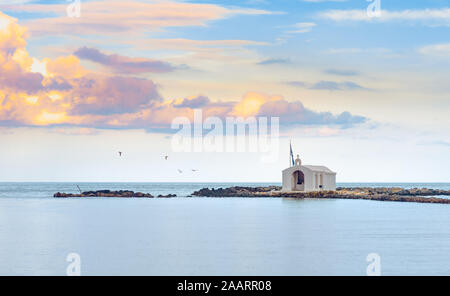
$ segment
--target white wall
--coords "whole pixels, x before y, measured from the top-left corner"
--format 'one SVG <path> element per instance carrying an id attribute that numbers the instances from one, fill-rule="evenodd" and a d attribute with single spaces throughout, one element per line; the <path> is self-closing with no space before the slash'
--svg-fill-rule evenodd
<path id="1" fill-rule="evenodd" d="M 302 166 L 296 166 L 287 169 L 283 171 L 282 176 L 283 182 L 282 191 L 303 191 L 307 192 L 314 191 L 319 191 L 336 190 L 336 175 L 332 173 L 322 172 L 316 172 Z M 302 171 L 304 175 L 304 185 L 297 185 L 297 180 L 294 176 L 294 173 L 298 170 Z M 322 185 L 322 188 L 319 186 Z"/>

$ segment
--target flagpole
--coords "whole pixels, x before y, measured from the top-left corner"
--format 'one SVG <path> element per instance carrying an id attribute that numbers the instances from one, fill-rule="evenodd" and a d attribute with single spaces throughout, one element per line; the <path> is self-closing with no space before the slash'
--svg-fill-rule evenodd
<path id="1" fill-rule="evenodd" d="M 293 154 L 291 140 L 290 141 L 290 148 L 289 159 L 290 167 L 294 166 L 293 165 Z"/>

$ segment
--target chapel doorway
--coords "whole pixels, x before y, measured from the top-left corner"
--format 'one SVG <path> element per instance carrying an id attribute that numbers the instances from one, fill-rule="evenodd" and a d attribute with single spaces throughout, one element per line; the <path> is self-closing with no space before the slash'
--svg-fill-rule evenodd
<path id="1" fill-rule="evenodd" d="M 292 191 L 302 191 L 304 190 L 305 180 L 304 174 L 302 171 L 298 170 L 293 173 Z"/>

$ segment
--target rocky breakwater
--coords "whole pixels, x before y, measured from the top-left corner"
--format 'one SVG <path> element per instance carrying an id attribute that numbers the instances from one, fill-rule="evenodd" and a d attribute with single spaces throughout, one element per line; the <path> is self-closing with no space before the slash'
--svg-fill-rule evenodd
<path id="1" fill-rule="evenodd" d="M 191 194 L 192 196 L 205 197 L 267 197 L 272 196 L 273 193 L 282 189 L 278 186 L 258 187 L 248 187 L 234 186 L 236 187 L 222 188 L 214 189 L 204 188 Z"/>
<path id="2" fill-rule="evenodd" d="M 352 194 L 375 195 L 387 195 L 410 196 L 450 196 L 450 190 L 433 189 L 423 188 L 416 188 L 406 189 L 398 187 L 354 187 L 350 188 L 346 187 L 338 187 L 337 192 L 345 194 Z"/>
<path id="3" fill-rule="evenodd" d="M 265 197 L 303 198 L 345 199 L 360 199 L 382 201 L 412 202 L 423 203 L 433 203 L 450 204 L 450 191 L 434 189 L 422 188 L 407 189 L 399 188 L 371 188 L 367 187 L 353 188 L 338 187 L 336 191 L 299 192 L 280 192 L 281 188 L 277 186 L 270 186 L 268 187 L 236 187 L 212 189 L 204 188 L 193 193 L 192 196 L 203 197 L 248 197 L 252 198 Z M 448 198 L 440 198 L 435 196 L 448 196 Z"/>
<path id="4" fill-rule="evenodd" d="M 54 195 L 55 198 L 60 198 L 81 197 L 108 197 L 131 198 L 153 198 L 154 196 L 149 193 L 136 192 L 125 190 L 116 191 L 104 190 L 100 190 L 96 191 L 89 191 L 83 192 L 79 194 L 65 193 L 56 192 Z M 168 195 L 159 195 L 160 198 L 164 198 L 177 197 L 173 193 Z"/>

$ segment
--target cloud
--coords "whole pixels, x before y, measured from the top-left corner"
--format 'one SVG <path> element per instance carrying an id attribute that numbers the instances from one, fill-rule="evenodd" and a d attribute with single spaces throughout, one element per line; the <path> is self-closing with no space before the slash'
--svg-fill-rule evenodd
<path id="1" fill-rule="evenodd" d="M 70 128 L 58 128 L 50 129 L 50 131 L 58 134 L 69 135 L 80 135 L 84 136 L 93 135 L 97 135 L 100 133 L 99 130 L 92 128 L 74 128 L 68 127 Z"/>
<path id="2" fill-rule="evenodd" d="M 168 49 L 175 50 L 194 51 L 198 51 L 199 49 L 224 47 L 227 48 L 238 48 L 243 46 L 260 45 L 266 45 L 269 43 L 247 40 L 196 40 L 180 38 L 175 38 L 171 39 L 145 39 L 138 43 L 137 44 L 144 48 L 146 47 L 150 49 Z"/>
<path id="3" fill-rule="evenodd" d="M 305 82 L 301 81 L 289 81 L 285 83 L 287 84 L 294 87 L 306 88 L 307 86 L 307 84 Z"/>
<path id="4" fill-rule="evenodd" d="M 306 89 L 319 90 L 339 91 L 348 90 L 370 90 L 354 82 L 348 81 L 341 82 L 329 81 L 322 80 L 314 83 L 308 83 L 301 81 L 289 81 L 285 83 L 289 85 L 295 87 L 308 88 Z"/>
<path id="5" fill-rule="evenodd" d="M 40 60 L 30 57 L 26 49 L 26 29 L 17 24 L 17 20 L 0 12 L 0 120 L 3 125 L 22 125 L 35 126 L 61 124 L 85 124 L 93 119 L 84 115 L 104 116 L 122 113 L 135 112 L 150 105 L 161 101 L 156 85 L 150 80 L 130 77 L 112 76 L 90 73 L 81 66 L 79 59 L 75 56 L 60 57 L 53 60 L 47 58 Z"/>
<path id="6" fill-rule="evenodd" d="M 234 116 L 240 116 L 245 117 L 252 116 L 279 117 L 281 126 L 288 127 L 306 125 L 322 125 L 324 126 L 329 125 L 340 126 L 345 128 L 366 122 L 367 118 L 360 116 L 354 116 L 348 112 L 344 112 L 336 115 L 329 112 L 318 112 L 307 108 L 299 101 L 290 102 L 286 100 L 281 96 L 272 96 L 257 92 L 250 92 L 245 94 L 241 101 L 236 104 L 230 114 Z"/>
<path id="7" fill-rule="evenodd" d="M 45 89 L 49 91 L 52 90 L 56 90 L 63 91 L 72 89 L 72 85 L 65 79 L 61 77 L 57 77 L 59 78 L 54 78 L 50 79 L 50 83 L 47 84 L 45 88 Z"/>
<path id="8" fill-rule="evenodd" d="M 259 4 L 265 5 L 270 3 L 266 0 L 247 0 L 243 3 L 251 5 L 261 5 Z"/>
<path id="9" fill-rule="evenodd" d="M 358 75 L 358 72 L 353 70 L 348 70 L 332 69 L 328 69 L 324 71 L 325 73 L 340 76 L 354 76 Z"/>
<path id="10" fill-rule="evenodd" d="M 154 38 L 152 39 L 146 38 L 142 39 L 129 41 L 124 41 L 123 44 L 128 44 L 136 47 L 142 50 L 170 50 L 178 52 L 182 52 L 193 53 L 199 55 L 208 55 L 222 53 L 226 52 L 231 53 L 241 53 L 245 47 L 252 46 L 259 46 L 268 45 L 268 43 L 248 40 L 196 40 L 180 38 L 164 39 L 158 39 Z"/>
<path id="11" fill-rule="evenodd" d="M 274 12 L 256 9 L 236 8 L 227 8 L 212 4 L 200 4 L 170 1 L 157 1 L 147 2 L 132 0 L 128 1 L 118 0 L 110 0 L 106 1 L 82 1 L 81 18 L 71 18 L 66 15 L 67 4 L 43 4 L 9 5 L 1 6 L 5 11 L 18 12 L 30 12 L 36 14 L 42 13 L 42 17 L 31 20 L 25 23 L 34 35 L 79 35 L 120 34 L 128 33 L 132 34 L 159 31 L 169 27 L 206 26 L 208 22 L 227 18 L 237 15 L 261 15 L 274 14 Z"/>
<path id="12" fill-rule="evenodd" d="M 23 4 L 28 3 L 34 1 L 32 0 L 0 0 L 0 5 L 7 4 Z"/>
<path id="13" fill-rule="evenodd" d="M 288 59 L 276 58 L 272 58 L 274 59 L 268 59 L 258 62 L 258 65 L 266 65 L 283 64 L 289 64 L 291 61 Z"/>
<path id="14" fill-rule="evenodd" d="M 15 14 L 32 15 L 32 18 L 24 19 L 21 24 L 27 26 L 32 36 L 38 39 L 41 35 L 68 38 L 85 39 L 91 47 L 101 47 L 95 44 L 107 39 L 115 40 L 119 38 L 121 45 L 142 51 L 150 50 L 154 51 L 160 49 L 165 51 L 170 50 L 176 51 L 177 58 L 183 50 L 195 58 L 214 60 L 230 60 L 248 52 L 244 47 L 252 45 L 267 45 L 266 42 L 239 40 L 191 40 L 180 38 L 166 39 L 148 38 L 157 35 L 153 33 L 179 28 L 184 29 L 190 26 L 207 27 L 211 22 L 239 16 L 266 15 L 277 14 L 281 12 L 235 7 L 225 7 L 215 4 L 188 3 L 187 1 L 148 1 L 136 0 L 124 1 L 116 0 L 100 1 L 81 1 L 81 17 L 77 18 L 67 17 L 67 3 L 52 4 L 39 4 L 35 1 L 26 5 L 0 5 L 1 10 L 6 10 Z M 137 70 L 135 66 L 139 61 L 134 59 L 132 67 L 126 67 L 131 71 Z M 114 72 L 118 74 L 123 72 Z"/>
<path id="15" fill-rule="evenodd" d="M 321 90 L 331 90 L 329 91 L 337 90 L 341 90 L 341 87 L 339 83 L 338 82 L 330 81 L 319 81 L 311 86 L 310 89 Z"/>
<path id="16" fill-rule="evenodd" d="M 280 117 L 280 124 L 293 126 L 304 125 L 334 125 L 346 128 L 354 125 L 363 123 L 367 121 L 367 118 L 360 116 L 355 116 L 347 112 L 345 112 L 335 115 L 330 112 L 317 112 L 307 108 L 299 101 L 293 102 L 289 102 L 283 99 L 278 99 L 274 100 L 269 100 L 262 105 L 258 111 L 257 116 L 275 116 Z"/>
<path id="17" fill-rule="evenodd" d="M 26 41 L 25 42 L 26 29 L 17 25 L 17 20 L 0 12 L 0 87 L 6 89 L 17 92 L 22 90 L 33 94 L 43 88 L 43 76 L 39 73 L 32 72 L 32 68 L 34 61 L 28 54 L 25 49 Z"/>
<path id="18" fill-rule="evenodd" d="M 349 0 L 302 0 L 300 1 L 305 2 L 318 3 L 327 2 L 346 2 Z"/>
<path id="19" fill-rule="evenodd" d="M 299 33 L 306 33 L 311 31 L 316 25 L 315 23 L 309 22 L 301 22 L 296 24 L 292 26 L 295 28 L 287 33 L 290 33 L 296 34 Z"/>
<path id="20" fill-rule="evenodd" d="M 180 38 L 161 39 L 155 38 L 140 38 L 142 39 L 126 40 L 122 41 L 122 45 L 129 45 L 141 51 L 147 51 L 162 50 L 165 52 L 171 51 L 175 52 L 178 57 L 181 54 L 197 59 L 207 59 L 209 62 L 214 60 L 236 62 L 245 55 L 249 55 L 252 60 L 254 55 L 248 50 L 248 47 L 253 46 L 265 46 L 269 43 L 249 40 L 196 40 Z"/>
<path id="21" fill-rule="evenodd" d="M 350 90 L 365 89 L 365 88 L 353 82 L 348 81 L 344 82 L 324 81 L 319 81 L 310 87 L 310 89 L 321 90 L 331 90 L 329 91 L 338 90 Z"/>
<path id="22" fill-rule="evenodd" d="M 73 107 L 69 109 L 69 114 L 79 115 L 90 114 L 95 114 L 106 115 L 135 112 L 149 106 L 154 102 L 158 102 L 162 100 L 157 90 L 156 86 L 152 81 L 145 79 L 130 77 L 123 77 L 117 76 L 111 77 L 96 75 L 90 75 L 74 81 L 74 89 L 67 96 L 70 102 Z"/>
<path id="23" fill-rule="evenodd" d="M 42 72 L 52 77 L 58 76 L 63 77 L 66 79 L 73 79 L 82 77 L 88 74 L 88 71 L 85 70 L 81 64 L 79 58 L 73 55 L 65 56 L 58 57 L 54 60 L 48 59 L 43 60 L 45 71 Z"/>
<path id="24" fill-rule="evenodd" d="M 331 54 L 380 54 L 384 54 L 393 52 L 389 49 L 385 48 L 331 48 L 326 51 L 326 53 Z"/>
<path id="25" fill-rule="evenodd" d="M 80 129 L 80 134 L 90 133 L 92 129 L 142 129 L 159 132 L 170 132 L 171 121 L 176 117 L 183 116 L 192 119 L 194 108 L 202 108 L 205 117 L 214 116 L 222 118 L 229 116 L 278 116 L 282 125 L 286 127 L 302 125 L 326 126 L 330 125 L 345 128 L 362 123 L 367 119 L 346 112 L 335 114 L 328 112 L 317 112 L 304 107 L 300 101 L 289 102 L 281 96 L 272 96 L 257 92 L 249 92 L 236 102 L 214 102 L 205 96 L 188 97 L 183 99 L 164 100 L 159 93 L 157 85 L 152 80 L 127 76 L 101 74 L 84 69 L 76 55 L 65 56 L 52 59 L 46 58 L 39 60 L 28 55 L 25 42 L 26 30 L 17 24 L 17 20 L 0 13 L 0 84 L 0 126 L 17 127 L 23 126 Z M 89 58 L 103 62 L 111 57 L 89 49 L 86 54 Z M 112 61 L 119 65 L 128 58 L 121 57 Z"/>
<path id="26" fill-rule="evenodd" d="M 42 84 L 43 80 L 43 76 L 39 73 L 27 73 L 22 71 L 22 69 L 12 68 L 13 69 L 5 68 L 4 67 L 0 73 L 0 87 L 4 89 L 9 89 L 15 91 L 24 91 L 28 93 L 35 93 L 44 88 Z"/>
<path id="27" fill-rule="evenodd" d="M 428 140 L 421 140 L 417 142 L 420 145 L 424 145 L 441 146 L 445 147 L 450 148 L 450 142 L 445 140 L 438 139 L 430 140 L 426 139 Z"/>
<path id="28" fill-rule="evenodd" d="M 210 99 L 208 97 L 204 96 L 195 96 L 197 97 L 187 98 L 183 99 L 180 103 L 176 103 L 173 105 L 177 108 L 191 108 L 195 109 L 196 108 L 200 108 L 204 107 L 210 103 Z"/>
<path id="29" fill-rule="evenodd" d="M 448 141 L 437 140 L 437 141 L 432 142 L 436 145 L 439 145 L 449 147 L 450 149 L 450 142 Z"/>
<path id="30" fill-rule="evenodd" d="M 113 69 L 117 73 L 132 74 L 147 73 L 151 72 L 156 73 L 161 73 L 170 72 L 176 69 L 170 64 L 165 62 L 153 60 L 142 58 L 132 58 L 119 55 L 115 54 L 106 54 L 94 48 L 82 47 L 75 51 L 74 55 L 81 59 L 85 59 L 105 66 Z"/>
<path id="31" fill-rule="evenodd" d="M 450 57 L 450 43 L 445 43 L 443 44 L 437 44 L 425 46 L 419 49 L 419 53 L 426 55 L 442 57 Z"/>
<path id="32" fill-rule="evenodd" d="M 319 13 L 319 17 L 339 22 L 344 21 L 353 21 L 376 22 L 401 21 L 421 21 L 428 25 L 440 26 L 450 26 L 450 8 L 441 8 L 439 9 L 425 9 L 407 10 L 395 11 L 381 10 L 381 13 L 379 17 L 370 17 L 366 10 L 330 10 Z"/>

